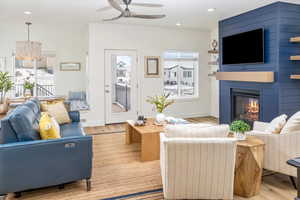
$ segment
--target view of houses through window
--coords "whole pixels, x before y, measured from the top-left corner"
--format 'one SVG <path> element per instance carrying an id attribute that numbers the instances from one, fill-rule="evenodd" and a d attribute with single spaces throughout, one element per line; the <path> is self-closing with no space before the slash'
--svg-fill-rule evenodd
<path id="1" fill-rule="evenodd" d="M 18 97 L 24 96 L 26 89 L 30 90 L 31 95 L 44 96 L 51 96 L 55 95 L 55 83 L 54 72 L 53 68 L 55 64 L 55 60 L 56 56 L 52 54 L 42 56 L 41 60 L 37 61 L 36 68 L 35 70 L 33 61 L 21 60 L 16 59 L 15 63 L 14 74 L 14 83 L 15 81 L 14 87 L 13 96 Z"/>
<path id="2" fill-rule="evenodd" d="M 174 98 L 179 97 L 194 97 L 198 95 L 197 92 L 198 88 L 196 82 L 198 77 L 197 76 L 199 61 L 199 54 L 192 52 L 184 52 L 170 51 L 164 53 L 164 93 L 169 94 Z"/>

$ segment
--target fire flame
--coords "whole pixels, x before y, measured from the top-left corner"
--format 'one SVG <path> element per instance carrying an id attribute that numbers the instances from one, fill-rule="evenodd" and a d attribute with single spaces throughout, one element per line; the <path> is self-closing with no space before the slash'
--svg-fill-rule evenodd
<path id="1" fill-rule="evenodd" d="M 250 100 L 249 105 L 248 103 L 247 109 L 248 113 L 254 113 L 252 114 L 256 113 L 259 113 L 259 105 L 257 100 Z"/>

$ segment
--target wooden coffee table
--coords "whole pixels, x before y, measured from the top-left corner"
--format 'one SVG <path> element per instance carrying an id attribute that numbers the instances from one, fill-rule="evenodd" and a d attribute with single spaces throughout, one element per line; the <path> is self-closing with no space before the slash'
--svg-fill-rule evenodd
<path id="1" fill-rule="evenodd" d="M 128 120 L 126 124 L 126 144 L 139 143 L 141 143 L 141 161 L 148 161 L 159 160 L 160 158 L 160 133 L 164 131 L 164 127 L 163 126 L 159 126 L 154 124 L 154 119 L 147 119 L 146 125 L 144 126 L 134 126 L 135 122 L 132 120 Z"/>
<path id="2" fill-rule="evenodd" d="M 235 167 L 234 190 L 234 194 L 240 196 L 249 198 L 258 194 L 260 190 L 262 176 L 263 166 L 263 161 L 264 147 L 265 145 L 263 141 L 256 137 L 252 136 L 248 136 L 246 140 L 237 142 L 236 163 Z"/>

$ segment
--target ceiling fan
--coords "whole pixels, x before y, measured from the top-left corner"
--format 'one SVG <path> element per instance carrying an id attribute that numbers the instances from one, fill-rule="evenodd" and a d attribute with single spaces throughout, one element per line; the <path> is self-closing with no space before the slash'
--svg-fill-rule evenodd
<path id="1" fill-rule="evenodd" d="M 120 2 L 121 0 L 112 0 L 108 0 L 108 2 L 112 8 L 113 8 L 121 12 L 122 13 L 118 16 L 111 19 L 103 19 L 103 21 L 112 21 L 117 20 L 123 17 L 128 18 L 132 18 L 151 19 L 158 19 L 163 18 L 167 15 L 149 15 L 137 14 L 129 10 L 129 5 L 133 5 L 132 0 L 122 0 L 123 2 L 124 5 L 126 6 L 125 9 L 122 8 Z M 163 6 L 159 4 L 149 4 L 139 3 L 135 5 L 143 6 L 147 6 L 148 7 L 150 5 L 150 7 L 159 7 Z"/>
<path id="2" fill-rule="evenodd" d="M 161 4 L 145 3 L 131 3 L 130 1 L 130 5 L 132 6 L 147 7 L 163 7 L 163 5 Z M 100 12 L 112 9 L 114 7 L 110 6 L 105 6 L 107 7 L 100 8 L 95 11 Z M 120 5 L 126 5 L 123 0 L 116 0 L 114 1 Z"/>

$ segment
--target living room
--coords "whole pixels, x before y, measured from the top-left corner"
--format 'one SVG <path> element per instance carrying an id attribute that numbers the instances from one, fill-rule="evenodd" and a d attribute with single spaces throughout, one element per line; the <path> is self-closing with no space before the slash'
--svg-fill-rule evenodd
<path id="1" fill-rule="evenodd" d="M 45 0 L 38 2 L 31 0 L 24 2 L 13 0 L 1 0 L 0 5 L 0 19 L 1 23 L 0 52 L 1 127 L 0 132 L 0 199 L 96 199 L 232 199 L 271 200 L 300 199 L 300 183 L 297 179 L 297 170 L 300 166 L 300 150 L 298 146 L 300 126 L 299 59 L 300 30 L 298 23 L 300 16 L 300 3 L 296 0 L 288 0 L 281 2 L 270 0 L 237 1 L 231 0 L 191 1 L 149 0 L 105 0 L 55 1 Z"/>

